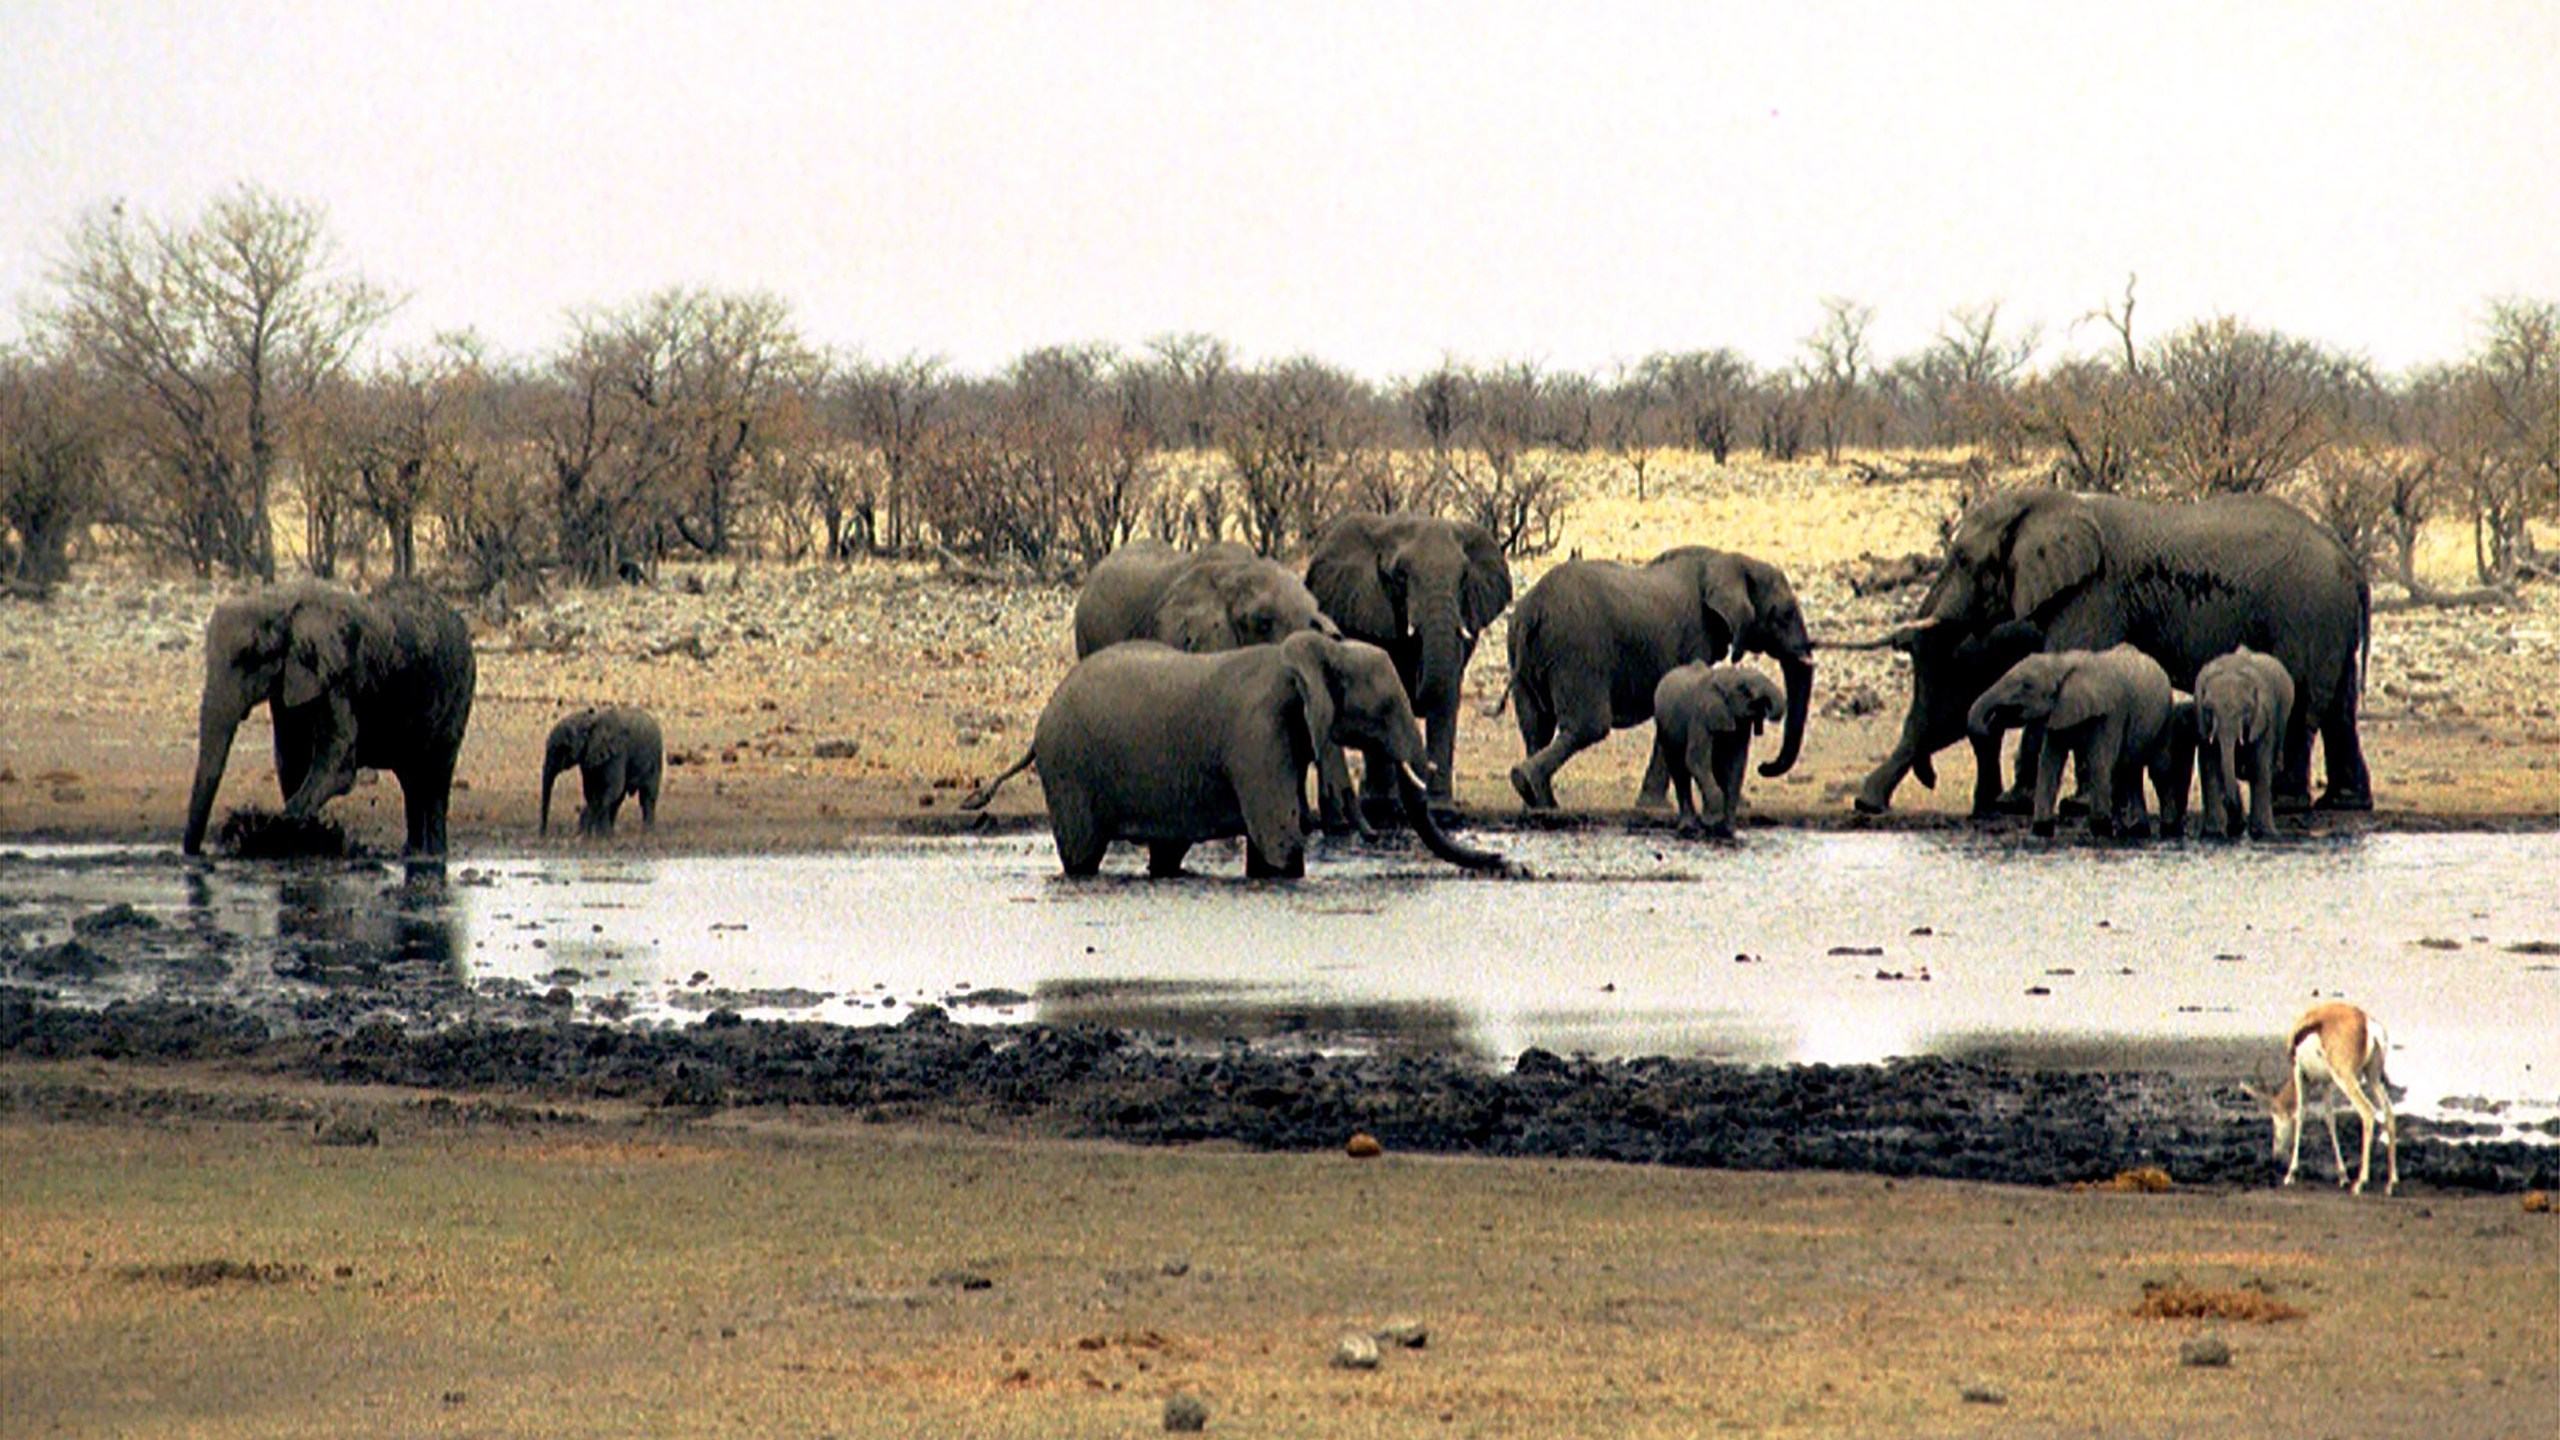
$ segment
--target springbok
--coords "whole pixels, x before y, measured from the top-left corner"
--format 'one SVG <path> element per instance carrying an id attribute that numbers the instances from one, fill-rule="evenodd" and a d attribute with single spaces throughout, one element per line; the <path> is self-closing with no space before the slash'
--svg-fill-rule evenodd
<path id="1" fill-rule="evenodd" d="M 2310 1086 L 2327 1079 L 2354 1109 L 2363 1123 L 2360 1165 L 2351 1189 L 2361 1195 L 2369 1177 L 2377 1109 L 2381 1117 L 2388 1162 L 2387 1194 L 2395 1192 L 2398 1183 L 2396 1125 L 2385 1069 L 2387 1040 L 2382 1026 L 2356 1005 L 2328 1001 L 2306 1010 L 2291 1026 L 2289 1048 L 2292 1074 L 2281 1088 L 2271 1094 L 2251 1084 L 2242 1087 L 2267 1107 L 2273 1125 L 2272 1157 L 2288 1161 L 2282 1184 L 2293 1184 L 2298 1168 L 2303 1111 Z M 2325 1113 L 2339 1185 L 2348 1183 L 2336 1128 L 2337 1108 L 2332 1104 Z"/>

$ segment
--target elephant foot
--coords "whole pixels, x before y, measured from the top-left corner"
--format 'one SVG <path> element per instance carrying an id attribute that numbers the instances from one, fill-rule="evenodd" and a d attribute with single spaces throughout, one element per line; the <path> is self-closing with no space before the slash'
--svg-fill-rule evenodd
<path id="1" fill-rule="evenodd" d="M 2032 813 L 2034 802 L 2032 789 L 2014 788 L 2000 792 L 1993 804 L 1995 813 L 2003 815 L 2028 815 Z"/>
<path id="2" fill-rule="evenodd" d="M 2333 787 L 2323 793 L 2310 808 L 2326 812 L 2370 812 L 2374 807 L 2374 799 L 2369 790 L 2344 790 Z"/>
<path id="3" fill-rule="evenodd" d="M 2296 815 L 2307 813 L 2314 809 L 2312 797 L 2307 789 L 2302 791 L 2277 791 L 2272 805 L 2277 813 Z M 2365 808 L 2370 808 L 2369 798 Z"/>
<path id="4" fill-rule="evenodd" d="M 1511 784 L 1526 808 L 1533 810 L 1553 810 L 1556 805 L 1550 788 L 1536 781 L 1523 763 L 1513 766 L 1509 773 Z"/>
<path id="5" fill-rule="evenodd" d="M 1658 813 L 1671 810 L 1673 806 L 1668 793 L 1658 794 L 1640 792 L 1633 806 L 1638 812 Z"/>
<path id="6" fill-rule="evenodd" d="M 2061 798 L 2058 805 L 2058 813 L 2065 817 L 2074 817 L 2090 813 L 2092 808 L 2088 795 L 2078 793 Z"/>
<path id="7" fill-rule="evenodd" d="M 1870 816 L 1880 816 L 1888 812 L 1889 805 L 1872 800 L 1863 793 L 1853 797 L 1853 811 L 1859 815 Z"/>
<path id="8" fill-rule="evenodd" d="M 2047 839 L 2052 838 L 2056 832 L 2056 822 L 2050 818 L 2031 820 L 2030 831 L 2035 837 Z"/>

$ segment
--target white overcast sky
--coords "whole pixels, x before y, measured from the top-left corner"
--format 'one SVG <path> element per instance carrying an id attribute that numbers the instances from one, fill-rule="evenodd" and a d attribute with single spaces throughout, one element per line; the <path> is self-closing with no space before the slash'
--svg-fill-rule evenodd
<path id="1" fill-rule="evenodd" d="M 2541 3 L 1925 3 L 1145 4 L 1122 0 L 801 4 L 142 3 L 138 0 L 0 0 L 0 335 L 14 334 L 82 209 L 109 200 L 179 219 L 238 181 L 324 205 L 346 257 L 407 299 L 394 341 L 467 326 L 517 355 L 556 343 L 568 312 L 686 283 L 780 294 L 812 341 L 882 357 L 925 352 L 982 372 L 1035 345 L 1209 331 L 1257 361 L 1308 352 L 1383 380 L 1455 358 L 1532 361 L 1599 374 L 1656 350 L 1732 345 L 1766 365 L 1792 359 L 1831 295 L 1874 306 L 1873 341 L 1887 357 L 1924 345 L 1951 308 L 1995 300 L 2058 347 L 2095 344 L 2074 322 L 2140 275 L 2138 331 L 2222 312 L 2343 347 L 2391 367 L 2463 355 L 2492 296 L 2560 299 L 2560 6 Z"/>

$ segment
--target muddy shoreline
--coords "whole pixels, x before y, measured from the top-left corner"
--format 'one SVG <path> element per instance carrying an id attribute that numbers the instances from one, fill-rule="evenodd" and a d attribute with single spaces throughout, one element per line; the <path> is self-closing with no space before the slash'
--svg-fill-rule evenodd
<path id="1" fill-rule="evenodd" d="M 1394 1151 L 1516 1158 L 1573 1158 L 1723 1169 L 1844 1171 L 2045 1186 L 2106 1180 L 2127 1170 L 2156 1166 L 2184 1185 L 2248 1187 L 2273 1179 L 2263 1125 L 2235 1086 L 2163 1074 L 2042 1071 L 1928 1057 L 1867 1066 L 1748 1066 L 1656 1058 L 1596 1061 L 1531 1049 L 1503 1071 L 1462 1057 L 1349 1054 L 1231 1042 L 1213 1047 L 1107 1026 L 959 1025 L 935 1006 L 891 1027 L 750 1021 L 720 1010 L 687 1027 L 643 1029 L 575 1021 L 476 1017 L 418 1028 L 387 1019 L 378 996 L 342 992 L 295 1003 L 286 1019 L 227 1005 L 148 1001 L 78 1009 L 22 985 L 0 993 L 0 1056 L 11 1060 L 202 1064 L 329 1082 L 510 1095 L 532 1102 L 624 1099 L 683 1116 L 757 1107 L 825 1107 L 868 1122 L 934 1123 L 1005 1133 L 1176 1145 L 1216 1141 L 1281 1152 L 1335 1149 L 1363 1131 Z M 2509 1191 L 2560 1188 L 2560 1145 L 2464 1139 L 2462 1125 L 2409 1120 L 2403 1122 L 2403 1190 Z M 516 1008 L 539 1016 L 538 996 Z"/>

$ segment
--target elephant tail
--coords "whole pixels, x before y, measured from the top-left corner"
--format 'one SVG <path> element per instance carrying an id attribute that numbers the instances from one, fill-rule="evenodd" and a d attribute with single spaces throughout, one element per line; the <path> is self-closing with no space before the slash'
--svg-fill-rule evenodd
<path id="1" fill-rule="evenodd" d="M 1014 776 L 1034 767 L 1037 757 L 1036 741 L 1013 765 L 963 798 L 957 807 L 964 811 L 980 811 L 991 803 L 1001 785 Z"/>
<path id="2" fill-rule="evenodd" d="M 2364 685 L 2370 669 L 2371 623 L 2372 606 L 2370 582 L 2359 569 L 2357 581 L 2359 600 L 2360 642 L 2355 672 L 2350 678 L 2347 695 L 2360 705 Z"/>

